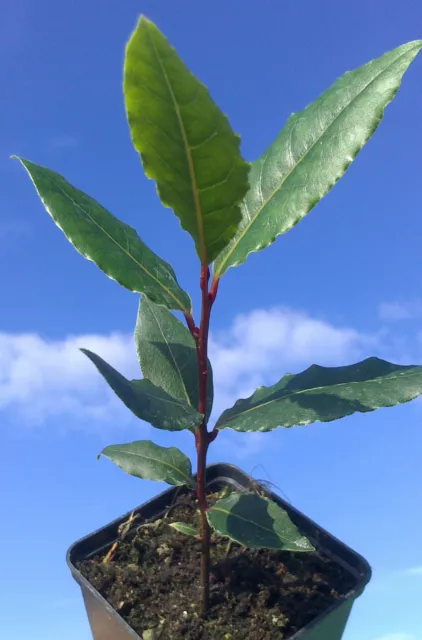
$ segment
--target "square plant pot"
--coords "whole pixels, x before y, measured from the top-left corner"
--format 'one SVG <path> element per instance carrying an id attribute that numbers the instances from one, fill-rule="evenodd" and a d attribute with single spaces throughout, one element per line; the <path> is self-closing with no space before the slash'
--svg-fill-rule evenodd
<path id="1" fill-rule="evenodd" d="M 261 487 L 266 496 L 285 509 L 300 531 L 307 537 L 319 552 L 336 564 L 347 578 L 346 583 L 351 586 L 343 596 L 337 599 L 324 611 L 291 635 L 287 636 L 280 631 L 280 636 L 276 632 L 271 637 L 279 637 L 284 640 L 340 640 L 343 635 L 351 609 L 355 600 L 363 591 L 371 576 L 371 569 L 365 559 L 338 540 L 278 496 L 265 487 Z M 118 538 L 119 527 L 129 519 L 129 512 L 104 527 L 74 543 L 67 552 L 67 563 L 74 578 L 81 588 L 94 640 L 143 640 L 82 574 L 76 565 L 99 553 L 104 553 Z M 256 483 L 251 477 L 236 467 L 229 464 L 218 463 L 207 466 L 207 487 L 212 490 L 217 490 L 228 486 L 237 491 L 250 490 L 251 485 Z M 135 509 L 133 514 L 138 516 L 141 521 L 158 519 L 172 505 L 179 487 L 175 487 L 167 490 Z M 254 633 L 252 640 L 259 640 Z M 163 640 L 168 636 L 162 635 Z"/>

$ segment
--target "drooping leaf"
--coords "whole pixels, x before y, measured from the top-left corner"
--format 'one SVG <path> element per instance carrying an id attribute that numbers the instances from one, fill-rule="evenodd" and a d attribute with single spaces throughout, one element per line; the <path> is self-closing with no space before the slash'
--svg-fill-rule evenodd
<path id="1" fill-rule="evenodd" d="M 347 72 L 316 100 L 302 111 L 291 116 L 278 136 L 266 151 L 253 163 L 249 177 L 250 188 L 242 204 L 242 219 L 237 234 L 215 261 L 214 272 L 218 278 L 230 267 L 241 264 L 251 252 L 260 251 L 272 243 L 278 235 L 287 232 L 305 216 L 333 186 L 344 173 L 362 147 L 374 132 L 382 118 L 384 109 L 394 97 L 403 75 L 422 46 L 422 40 L 402 45 L 352 72 Z"/>
<path id="2" fill-rule="evenodd" d="M 192 468 L 190 460 L 177 447 L 162 447 L 148 440 L 143 440 L 125 444 L 111 445 L 104 448 L 98 456 L 98 458 L 102 455 L 110 460 L 128 474 L 139 478 L 165 482 L 172 485 L 186 485 L 194 489 L 195 481 L 192 475 Z"/>
<path id="3" fill-rule="evenodd" d="M 198 256 L 203 264 L 210 264 L 236 233 L 241 217 L 239 205 L 248 188 L 248 166 L 239 153 L 240 138 L 232 132 L 227 118 L 213 102 L 205 86 L 193 76 L 155 25 L 142 16 L 127 45 L 124 69 L 124 93 L 127 117 L 134 147 L 140 154 L 145 174 L 156 182 L 159 196 L 163 204 L 173 209 L 183 227 L 193 238 Z"/>
<path id="4" fill-rule="evenodd" d="M 156 386 L 146 379 L 129 381 L 121 374 L 96 354 L 86 349 L 80 349 L 93 363 L 119 398 L 137 417 L 148 422 L 156 428 L 173 431 L 192 428 L 198 426 L 202 422 L 203 416 L 187 404 L 172 397 L 161 388 Z"/>
<path id="5" fill-rule="evenodd" d="M 149 249 L 141 240 L 133 228 L 121 222 L 92 198 L 73 186 L 57 173 L 26 160 L 18 158 L 27 171 L 46 210 L 71 243 L 84 257 L 93 262 L 109 277 L 128 289 L 132 291 L 146 294 L 155 302 L 169 308 L 189 312 L 191 305 L 189 297 L 179 286 L 173 268 Z"/>
<path id="6" fill-rule="evenodd" d="M 135 340 L 136 348 L 143 375 L 156 385 L 161 387 L 170 395 L 196 408 L 198 407 L 198 368 L 195 341 L 187 328 L 170 312 L 163 307 L 155 304 L 144 296 L 140 301 L 135 332 Z M 213 399 L 213 382 L 211 365 L 208 360 L 207 416 L 211 414 Z"/>
<path id="7" fill-rule="evenodd" d="M 233 492 L 227 497 L 220 500 L 208 509 L 207 516 L 210 526 L 217 531 L 220 535 L 229 537 L 243 546 L 250 548 L 260 548 L 277 549 L 300 552 L 309 552 L 315 550 L 306 537 L 302 536 L 286 512 L 274 502 L 270 500 L 251 493 Z"/>
<path id="8" fill-rule="evenodd" d="M 199 537 L 200 533 L 198 529 L 191 525 L 183 522 L 174 522 L 169 525 L 179 532 L 186 535 L 194 537 Z"/>
<path id="9" fill-rule="evenodd" d="M 408 402 L 422 394 L 422 366 L 406 366 L 393 364 L 374 357 L 352 365 L 337 367 L 324 367 L 313 365 L 299 374 L 287 374 L 275 385 L 268 387 L 259 387 L 250 398 L 238 400 L 233 407 L 223 412 L 217 422 L 218 429 L 230 428 L 239 431 L 269 431 L 279 426 L 284 427 L 309 424 L 318 421 L 332 421 L 359 412 L 367 412 Z"/>

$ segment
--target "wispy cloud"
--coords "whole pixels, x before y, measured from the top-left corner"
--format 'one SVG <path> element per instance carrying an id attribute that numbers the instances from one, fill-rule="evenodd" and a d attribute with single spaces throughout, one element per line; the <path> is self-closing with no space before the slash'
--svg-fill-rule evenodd
<path id="1" fill-rule="evenodd" d="M 422 300 L 416 300 L 418 299 L 404 302 L 402 301 L 395 301 L 383 303 L 379 305 L 378 312 L 379 317 L 382 321 L 389 322 L 395 322 L 414 319 L 417 318 L 422 317 Z"/>
<path id="2" fill-rule="evenodd" d="M 132 416 L 114 395 L 90 362 L 78 349 L 82 346 L 93 350 L 128 377 L 140 377 L 132 336 L 122 334 L 69 336 L 61 340 L 50 340 L 36 334 L 0 334 L 0 410 L 8 411 L 27 424 L 38 425 L 53 417 L 70 415 L 75 421 L 88 418 L 95 421 L 129 420 Z M 275 383 L 288 370 L 301 370 L 316 361 L 322 364 L 342 364 L 364 356 L 368 346 L 373 346 L 375 339 L 349 328 L 337 327 L 301 312 L 283 308 L 255 311 L 236 317 L 230 329 L 210 335 L 210 351 L 216 382 L 214 412 L 216 416 L 239 397 L 250 395 L 258 385 Z M 248 435 L 247 442 L 236 441 L 244 454 L 253 453 L 262 448 L 262 440 L 259 434 L 253 438 Z"/>

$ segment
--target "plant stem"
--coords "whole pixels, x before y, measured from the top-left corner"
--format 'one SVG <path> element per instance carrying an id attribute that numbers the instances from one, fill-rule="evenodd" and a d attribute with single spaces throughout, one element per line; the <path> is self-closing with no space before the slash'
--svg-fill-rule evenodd
<path id="1" fill-rule="evenodd" d="M 208 446 L 208 438 L 206 412 L 207 406 L 207 393 L 208 363 L 207 359 L 208 343 L 208 336 L 211 305 L 208 293 L 209 270 L 207 266 L 201 265 L 200 286 L 202 295 L 201 318 L 197 348 L 198 370 L 198 412 L 204 414 L 204 418 L 195 435 L 197 454 L 197 493 L 201 516 L 201 535 L 202 543 L 200 576 L 201 616 L 205 615 L 209 606 L 210 543 L 210 533 L 206 513 L 207 509 L 206 490 L 206 458 Z"/>
<path id="2" fill-rule="evenodd" d="M 195 433 L 195 439 L 197 454 L 197 495 L 201 517 L 201 538 L 202 544 L 200 578 L 200 611 L 202 616 L 206 615 L 209 605 L 210 547 L 210 530 L 207 518 L 206 480 L 206 457 L 211 435 L 207 429 L 207 391 L 208 369 L 208 342 L 209 326 L 211 309 L 217 294 L 218 280 L 213 281 L 209 292 L 208 288 L 210 273 L 207 265 L 201 265 L 200 279 L 201 297 L 201 318 L 199 330 L 196 326 L 191 315 L 186 313 L 185 317 L 188 327 L 195 340 L 197 349 L 198 375 L 198 411 L 205 417 Z"/>
<path id="3" fill-rule="evenodd" d="M 208 445 L 206 434 L 206 425 L 205 427 L 205 436 L 202 432 L 199 437 L 197 448 L 198 471 L 197 472 L 197 493 L 200 510 L 201 524 L 201 540 L 202 544 L 201 553 L 200 582 L 200 614 L 205 617 L 209 607 L 210 573 L 210 530 L 206 514 L 207 510 L 206 491 L 206 456 Z"/>

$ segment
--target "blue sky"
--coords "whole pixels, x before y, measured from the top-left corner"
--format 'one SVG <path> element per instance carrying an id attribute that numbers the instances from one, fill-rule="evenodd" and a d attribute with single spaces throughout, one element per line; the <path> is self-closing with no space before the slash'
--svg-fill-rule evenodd
<path id="1" fill-rule="evenodd" d="M 407 41 L 422 37 L 422 15 L 418 0 L 355 2 L 213 0 L 212 4 L 189 1 L 108 2 L 103 8 L 91 0 L 58 3 L 3 0 L 0 30 L 0 79 L 3 92 L 0 104 L 0 360 L 1 526 L 0 635 L 8 640 L 90 640 L 82 601 L 65 565 L 65 550 L 74 540 L 104 524 L 163 489 L 161 484 L 137 481 L 94 456 L 107 444 L 145 438 L 194 454 L 189 434 L 167 434 L 136 421 L 109 393 L 96 371 L 76 347 L 90 347 L 127 375 L 138 373 L 132 337 L 138 298 L 111 281 L 74 251 L 43 210 L 25 173 L 8 155 L 15 153 L 56 170 L 137 229 L 143 240 L 174 266 L 182 286 L 192 293 L 197 308 L 197 267 L 192 243 L 169 210 L 161 208 L 153 184 L 145 179 L 130 140 L 123 107 L 121 77 L 124 44 L 141 11 L 158 24 L 191 69 L 205 82 L 241 137 L 244 156 L 252 161 L 269 145 L 292 111 L 300 110 L 343 73 Z M 422 291 L 420 176 L 422 59 L 417 59 L 405 76 L 402 87 L 380 127 L 339 184 L 295 229 L 224 277 L 214 311 L 211 350 L 217 382 L 216 407 L 221 409 L 260 384 L 272 384 L 286 371 L 299 371 L 311 364 L 347 364 L 371 354 L 406 363 L 422 363 Z M 422 640 L 422 547 L 419 540 L 422 521 L 422 402 L 408 405 L 336 422 L 252 436 L 223 432 L 210 452 L 210 460 L 230 461 L 259 477 L 270 478 L 295 505 L 362 554 L 374 567 L 373 581 L 354 609 L 345 640 Z"/>

